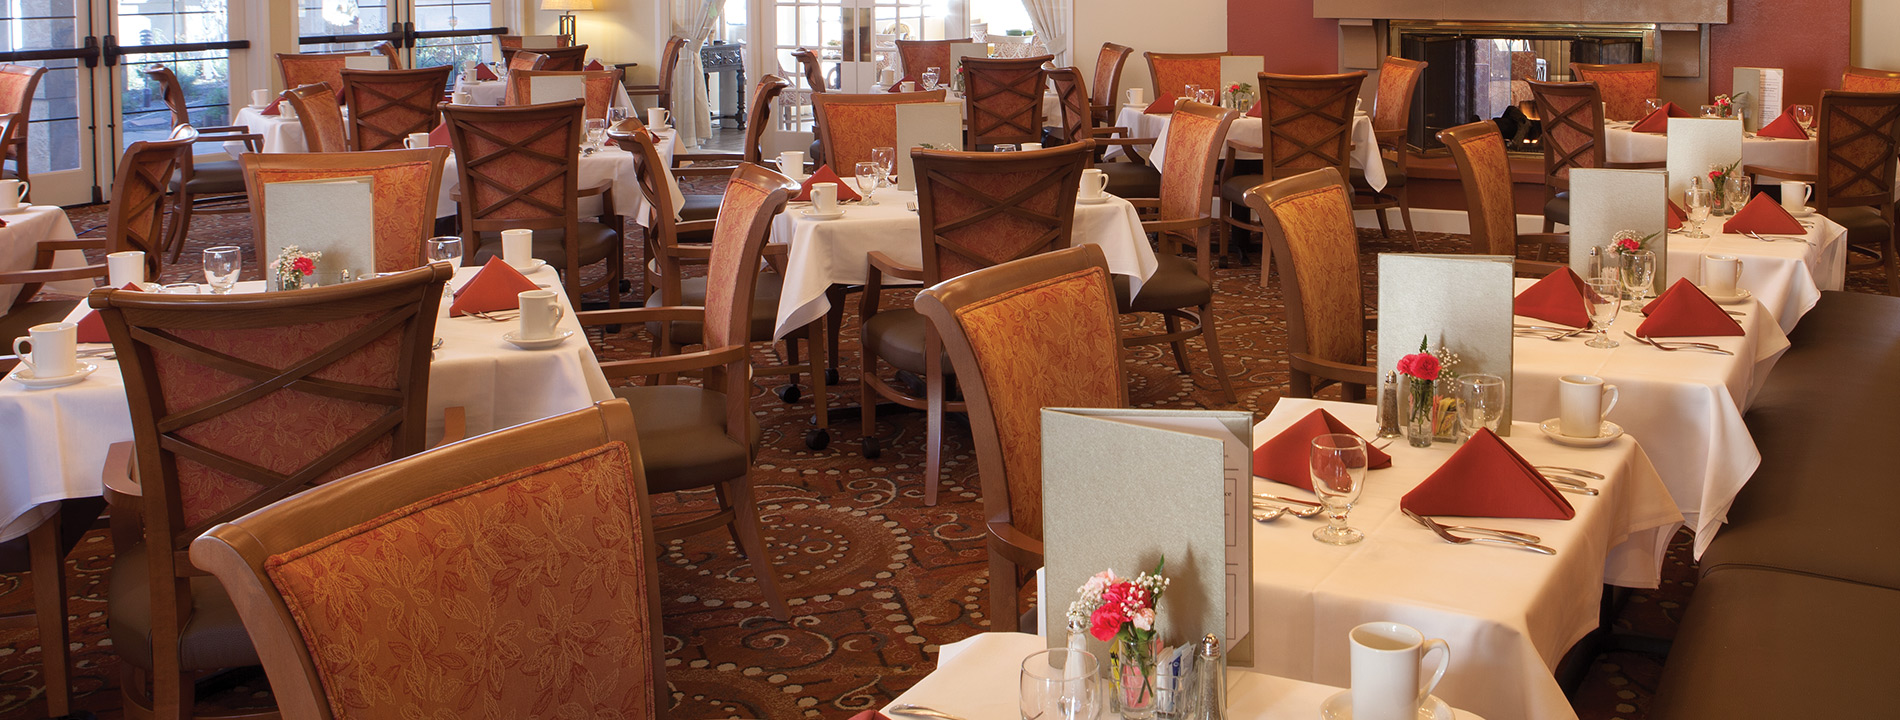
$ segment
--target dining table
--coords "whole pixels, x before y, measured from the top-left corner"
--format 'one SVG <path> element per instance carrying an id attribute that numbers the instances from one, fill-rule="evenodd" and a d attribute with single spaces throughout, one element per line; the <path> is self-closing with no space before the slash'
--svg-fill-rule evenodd
<path id="1" fill-rule="evenodd" d="M 1702 259 L 1708 255 L 1733 256 L 1743 261 L 1737 287 L 1748 292 L 1776 321 L 1784 333 L 1792 332 L 1802 317 L 1819 301 L 1821 291 L 1844 289 L 1847 263 L 1846 228 L 1821 215 L 1812 214 L 1798 218 L 1805 227 L 1804 235 L 1756 235 L 1723 232 L 1723 218 L 1711 217 L 1701 227 L 1705 238 L 1694 238 L 1689 227 L 1669 232 L 1664 262 L 1665 286 L 1685 278 L 1699 285 L 1703 283 Z"/>
<path id="2" fill-rule="evenodd" d="M 54 205 L 21 205 L 10 211 L 0 212 L 0 220 L 5 222 L 0 229 L 0 272 L 27 270 L 33 268 L 37 260 L 39 244 L 44 241 L 75 240 L 76 233 L 70 219 L 61 207 Z M 75 295 L 86 293 L 93 283 L 87 280 L 71 280 L 48 284 L 44 289 L 56 293 Z M 52 267 L 59 268 L 84 266 L 88 263 L 80 250 L 61 250 L 54 256 Z M 4 316 L 21 290 L 21 285 L 0 284 L 0 316 Z M 11 353 L 9 348 L 0 353 Z"/>
<path id="3" fill-rule="evenodd" d="M 1382 190 L 1389 181 L 1374 134 L 1370 114 L 1356 111 L 1351 132 L 1350 167 L 1363 171 L 1368 186 L 1374 190 Z M 1153 167 L 1163 167 L 1168 129 L 1172 113 L 1147 113 L 1142 105 L 1124 104 L 1118 114 L 1117 125 L 1128 130 L 1128 138 L 1155 138 L 1155 143 L 1145 152 L 1139 151 Z M 1224 148 L 1229 141 L 1260 148 L 1264 137 L 1263 118 L 1243 114 L 1231 123 L 1227 135 L 1220 140 Z M 1259 153 L 1238 152 L 1235 158 L 1244 160 L 1259 159 Z M 1109 158 L 1119 155 L 1122 147 L 1116 146 L 1105 153 Z"/>
<path id="4" fill-rule="evenodd" d="M 450 299 L 446 297 L 438 308 L 435 333 L 443 342 L 431 355 L 427 399 L 427 441 L 432 446 L 442 439 L 444 410 L 452 406 L 465 409 L 467 434 L 471 436 L 584 408 L 612 397 L 612 391 L 564 293 L 555 293 L 564 310 L 559 326 L 574 335 L 556 348 L 524 351 L 504 340 L 503 335 L 517 329 L 519 322 L 499 322 L 474 316 L 448 317 Z M 0 526 L 7 525 L 43 504 L 59 500 L 99 496 L 106 454 L 111 444 L 133 440 L 131 417 L 118 362 L 103 355 L 81 359 L 99 367 L 80 382 L 55 388 L 29 389 L 10 377 L 0 381 L 0 426 L 9 430 L 0 434 Z M 557 290 L 562 286 L 554 268 L 545 265 L 526 275 L 534 283 Z M 479 267 L 458 267 L 448 285 L 449 293 L 474 277 Z M 236 293 L 264 292 L 263 281 L 245 281 L 233 288 Z M 92 310 L 82 301 L 66 320 L 76 322 Z M 108 344 L 79 344 L 81 352 L 109 348 Z"/>
<path id="5" fill-rule="evenodd" d="M 1599 626 L 1602 586 L 1658 587 L 1664 550 L 1681 517 L 1648 453 L 1629 435 L 1595 449 L 1556 444 L 1530 422 L 1513 422 L 1502 439 L 1529 464 L 1573 468 L 1603 476 L 1588 483 L 1599 495 L 1562 494 L 1576 512 L 1571 519 L 1449 518 L 1446 522 L 1534 534 L 1554 555 L 1498 544 L 1451 544 L 1400 512 L 1402 498 L 1441 467 L 1463 444 L 1437 443 L 1421 449 L 1401 439 L 1386 446 L 1391 466 L 1368 471 L 1346 521 L 1366 538 L 1346 546 L 1318 543 L 1311 534 L 1325 518 L 1299 519 L 1289 515 L 1252 525 L 1252 671 L 1328 685 L 1350 685 L 1348 631 L 1365 622 L 1394 621 L 1449 644 L 1451 664 L 1435 693 L 1449 704 L 1492 718 L 1577 718 L 1552 672 L 1568 649 Z M 1373 438 L 1378 426 L 1374 405 L 1286 397 L 1252 431 L 1256 448 L 1317 409 L 1324 409 L 1361 437 Z M 1256 477 L 1252 490 L 1311 502 L 1316 498 L 1309 490 Z"/>
<path id="6" fill-rule="evenodd" d="M 1818 167 L 1818 140 L 1769 137 L 1750 132 L 1743 135 L 1741 165 L 1776 169 L 1806 174 L 1816 174 Z M 1666 133 L 1637 132 L 1632 129 L 1636 123 L 1629 121 L 1605 121 L 1605 160 L 1612 163 L 1662 163 L 1667 161 L 1668 138 Z M 1778 178 L 1756 176 L 1758 184 L 1778 182 Z M 1896 198 L 1900 198 L 1900 187 L 1895 187 Z"/>
<path id="7" fill-rule="evenodd" d="M 264 115 L 265 106 L 246 105 L 238 110 L 233 124 L 243 126 L 252 134 L 262 136 L 261 151 L 271 153 L 308 153 L 308 146 L 300 120 L 293 118 L 285 118 L 280 114 Z M 234 156 L 245 150 L 241 142 L 226 143 L 227 150 Z"/>

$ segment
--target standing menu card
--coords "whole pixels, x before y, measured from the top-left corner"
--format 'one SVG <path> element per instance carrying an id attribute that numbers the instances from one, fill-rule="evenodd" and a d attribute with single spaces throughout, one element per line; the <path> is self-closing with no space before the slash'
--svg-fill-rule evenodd
<path id="1" fill-rule="evenodd" d="M 1506 401 L 1497 432 L 1508 436 L 1512 421 L 1512 337 L 1514 259 L 1509 256 L 1388 254 L 1378 256 L 1379 277 L 1377 373 L 1382 380 L 1404 356 L 1418 352 L 1421 338 L 1425 338 L 1433 352 L 1443 345 L 1459 355 L 1458 373 L 1489 373 L 1505 379 Z"/>
<path id="2" fill-rule="evenodd" d="M 528 88 L 529 101 L 533 104 L 545 104 L 563 102 L 574 100 L 585 100 L 586 96 L 585 80 L 583 76 L 575 75 L 536 75 L 529 78 L 530 84 Z"/>
<path id="3" fill-rule="evenodd" d="M 1265 56 L 1253 55 L 1228 55 L 1221 57 L 1220 86 L 1217 90 L 1224 96 L 1226 89 L 1236 83 L 1244 83 L 1254 88 L 1255 97 L 1260 97 L 1259 74 L 1265 71 Z"/>
<path id="4" fill-rule="evenodd" d="M 389 60 L 384 56 L 379 54 L 344 56 L 344 65 L 345 69 L 362 70 L 390 70 Z"/>
<path id="5" fill-rule="evenodd" d="M 322 251 L 315 273 L 321 278 L 334 278 L 347 271 L 355 277 L 371 277 L 375 271 L 373 178 L 366 176 L 265 183 L 262 211 L 266 210 L 264 228 L 264 255 L 259 259 L 267 274 L 274 275 L 276 261 L 284 247 L 296 246 L 303 251 Z"/>
<path id="6" fill-rule="evenodd" d="M 958 69 L 962 67 L 963 59 L 967 57 L 986 58 L 990 56 L 989 43 L 954 43 L 950 46 L 950 64 L 942 70 L 943 74 L 940 78 L 940 85 L 946 87 L 954 87 L 954 76 Z M 924 69 L 919 67 L 917 73 L 920 78 Z"/>
<path id="7" fill-rule="evenodd" d="M 963 106 L 961 102 L 942 102 L 938 103 L 907 103 L 895 105 L 896 115 L 895 149 L 898 155 L 898 185 L 901 190 L 910 191 L 915 189 L 910 150 L 928 144 L 932 149 L 947 150 L 962 150 L 964 141 Z M 852 168 L 842 168 L 845 173 Z"/>
<path id="8" fill-rule="evenodd" d="M 1669 118 L 1667 142 L 1668 199 L 1680 201 L 1692 178 L 1701 176 L 1703 187 L 1710 187 L 1707 175 L 1712 166 L 1728 167 L 1738 162 L 1742 155 L 1743 123 L 1731 118 Z"/>
<path id="9" fill-rule="evenodd" d="M 1630 230 L 1643 235 L 1655 234 L 1646 245 L 1656 256 L 1655 283 L 1657 293 L 1662 290 L 1668 277 L 1664 267 L 1667 256 L 1667 175 L 1661 170 L 1574 168 L 1570 171 L 1570 266 L 1581 276 L 1588 277 L 1589 248 L 1606 246 L 1617 231 Z"/>
<path id="10" fill-rule="evenodd" d="M 1108 568 L 1128 577 L 1152 569 L 1165 557 L 1164 575 L 1171 583 L 1161 601 L 1158 625 L 1165 645 L 1181 645 L 1211 633 L 1224 638 L 1230 664 L 1244 668 L 1252 664 L 1252 533 L 1251 506 L 1252 414 L 1227 411 L 1048 408 L 1042 409 L 1044 581 L 1040 604 L 1051 648 L 1065 645 L 1066 611 L 1087 578 Z"/>
<path id="11" fill-rule="evenodd" d="M 1741 104 L 1745 109 L 1745 129 L 1749 132 L 1756 132 L 1780 116 L 1783 106 L 1783 85 L 1784 71 L 1780 68 L 1737 67 L 1733 71 L 1732 93 L 1747 93 Z"/>

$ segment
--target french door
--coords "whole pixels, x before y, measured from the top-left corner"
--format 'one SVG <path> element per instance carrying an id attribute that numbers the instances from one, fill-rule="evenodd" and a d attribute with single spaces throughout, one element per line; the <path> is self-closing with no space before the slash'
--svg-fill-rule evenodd
<path id="1" fill-rule="evenodd" d="M 463 60 L 489 60 L 493 54 L 493 37 L 509 33 L 504 21 L 505 9 L 487 0 L 357 0 L 348 3 L 335 0 L 297 0 L 300 52 L 324 52 L 363 49 L 380 42 L 391 42 L 407 67 L 455 66 L 458 75 Z"/>
<path id="2" fill-rule="evenodd" d="M 757 28 L 753 61 L 758 73 L 778 73 L 795 83 L 793 90 L 810 89 L 791 54 L 800 47 L 816 50 L 829 92 L 866 92 L 878 79 L 881 68 L 896 65 L 895 40 L 934 40 L 968 36 L 966 0 L 756 0 L 753 22 Z"/>

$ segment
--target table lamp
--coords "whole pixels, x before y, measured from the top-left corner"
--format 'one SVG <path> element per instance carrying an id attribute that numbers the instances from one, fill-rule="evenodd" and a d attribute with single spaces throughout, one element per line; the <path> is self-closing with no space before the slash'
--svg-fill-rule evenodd
<path id="1" fill-rule="evenodd" d="M 570 46 L 578 44 L 576 19 L 572 12 L 574 10 L 595 10 L 595 0 L 540 0 L 540 10 L 559 10 L 566 11 L 559 17 L 559 34 L 567 39 Z"/>

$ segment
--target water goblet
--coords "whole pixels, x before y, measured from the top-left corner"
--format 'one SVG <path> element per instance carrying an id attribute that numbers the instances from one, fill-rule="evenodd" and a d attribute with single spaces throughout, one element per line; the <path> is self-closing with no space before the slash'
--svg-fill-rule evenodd
<path id="1" fill-rule="evenodd" d="M 228 294 L 236 283 L 241 272 L 242 260 L 242 249 L 236 246 L 217 246 L 206 249 L 203 253 L 203 269 L 208 284 L 212 286 L 213 294 Z"/>
<path id="2" fill-rule="evenodd" d="M 463 245 L 461 237 L 451 236 L 439 236 L 428 239 L 427 244 L 427 256 L 431 262 L 449 262 L 453 264 L 459 264 L 463 254 Z"/>
<path id="3" fill-rule="evenodd" d="M 1731 176 L 1728 180 L 1726 189 L 1728 196 L 1726 200 L 1729 205 L 1731 213 L 1738 212 L 1752 197 L 1752 176 L 1744 173 Z"/>
<path id="4" fill-rule="evenodd" d="M 1645 101 L 1645 116 L 1653 113 L 1658 110 L 1662 109 L 1665 105 L 1666 101 L 1660 98 L 1647 98 Z"/>
<path id="5" fill-rule="evenodd" d="M 1182 97 L 1189 99 L 1196 98 L 1200 87 L 1198 84 L 1189 83 L 1184 85 L 1184 92 Z"/>
<path id="6" fill-rule="evenodd" d="M 1596 337 L 1585 343 L 1588 347 L 1606 349 L 1618 347 L 1620 343 L 1607 337 L 1607 330 L 1615 320 L 1620 304 L 1619 282 L 1614 278 L 1599 277 L 1585 280 L 1591 291 L 1586 298 L 1590 311 L 1591 328 L 1596 331 Z"/>
<path id="7" fill-rule="evenodd" d="M 630 112 L 629 108 L 623 107 L 610 107 L 607 112 L 607 120 L 611 126 L 617 126 L 628 119 Z"/>
<path id="8" fill-rule="evenodd" d="M 883 186 L 895 186 L 895 175 L 897 159 L 895 147 L 881 146 L 872 148 L 871 155 L 872 159 L 880 168 L 880 180 Z"/>
<path id="9" fill-rule="evenodd" d="M 881 167 L 874 161 L 861 161 L 854 165 L 855 174 L 854 182 L 862 198 L 862 205 L 869 206 L 877 205 L 874 194 L 880 183 Z"/>
<path id="10" fill-rule="evenodd" d="M 1350 434 L 1326 434 L 1315 438 L 1311 443 L 1310 466 L 1313 488 L 1327 511 L 1329 524 L 1314 531 L 1313 537 L 1323 543 L 1345 546 L 1364 540 L 1364 533 L 1346 525 L 1348 512 L 1361 493 L 1365 474 L 1369 461 L 1367 446 L 1363 438 Z"/>
<path id="11" fill-rule="evenodd" d="M 933 68 L 925 71 L 921 76 L 924 91 L 933 91 L 937 88 L 940 78 L 937 70 Z"/>
<path id="12" fill-rule="evenodd" d="M 588 118 L 584 120 L 585 135 L 584 154 L 590 155 L 604 146 L 608 124 L 608 120 L 604 118 Z"/>
<path id="13" fill-rule="evenodd" d="M 1813 137 L 1813 125 L 1815 118 L 1815 106 L 1805 104 L 1798 104 L 1791 107 L 1791 112 L 1795 121 L 1809 137 Z"/>
<path id="14" fill-rule="evenodd" d="M 1714 118 L 1719 117 L 1717 106 L 1712 104 L 1704 104 L 1699 106 L 1699 117 L 1704 118 Z"/>
<path id="15" fill-rule="evenodd" d="M 1499 375 L 1483 373 L 1470 373 L 1459 376 L 1459 405 L 1462 414 L 1461 421 L 1467 435 L 1480 427 L 1496 432 L 1508 397 L 1503 379 Z"/>
<path id="16" fill-rule="evenodd" d="M 1006 152 L 1015 152 L 1019 149 L 1017 145 L 1012 143 L 998 143 L 993 146 L 993 151 L 1001 153 Z"/>
<path id="17" fill-rule="evenodd" d="M 1626 251 L 1619 253 L 1620 283 L 1625 296 L 1631 301 L 1622 308 L 1635 313 L 1643 308 L 1642 302 L 1646 297 L 1653 281 L 1656 257 L 1653 251 Z"/>
<path id="18" fill-rule="evenodd" d="M 1019 683 L 1019 709 L 1024 720 L 1094 720 L 1102 710 L 1103 694 L 1097 679 L 1099 663 L 1092 653 L 1082 650 L 1057 648 L 1036 652 L 1023 661 Z"/>
<path id="19" fill-rule="evenodd" d="M 1685 194 L 1685 202 L 1687 206 L 1688 218 L 1692 225 L 1691 231 L 1686 237 L 1698 239 L 1710 237 L 1701 228 L 1710 215 L 1715 201 L 1713 191 L 1707 188 L 1697 187 L 1692 187 Z"/>

